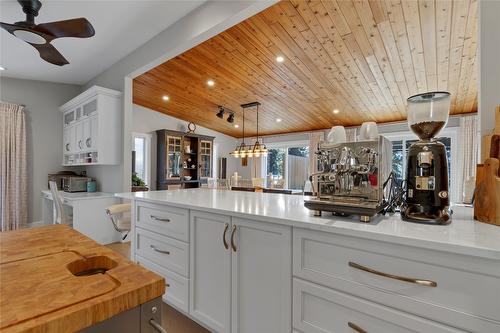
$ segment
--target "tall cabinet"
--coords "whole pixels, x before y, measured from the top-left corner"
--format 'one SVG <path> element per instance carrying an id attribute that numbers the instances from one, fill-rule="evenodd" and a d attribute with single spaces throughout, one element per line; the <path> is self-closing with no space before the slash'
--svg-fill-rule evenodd
<path id="1" fill-rule="evenodd" d="M 157 190 L 164 190 L 173 185 L 177 186 L 180 185 L 184 188 L 194 188 L 199 187 L 202 183 L 206 183 L 207 179 L 213 176 L 213 143 L 214 137 L 168 130 L 157 130 Z"/>

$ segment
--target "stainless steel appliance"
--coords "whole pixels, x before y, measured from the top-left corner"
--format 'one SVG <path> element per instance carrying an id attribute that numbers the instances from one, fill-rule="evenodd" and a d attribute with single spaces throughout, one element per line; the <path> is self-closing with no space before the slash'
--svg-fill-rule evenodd
<path id="1" fill-rule="evenodd" d="M 92 180 L 88 177 L 78 176 L 69 176 L 67 177 L 63 177 L 62 180 L 62 187 L 63 191 L 68 192 L 86 192 L 87 190 L 87 182 Z"/>
<path id="2" fill-rule="evenodd" d="M 336 144 L 321 142 L 318 147 L 318 173 L 312 175 L 311 180 L 316 187 L 317 196 L 310 199 L 305 200 L 305 207 L 315 211 L 315 215 L 320 216 L 322 211 L 332 212 L 337 215 L 359 215 L 362 222 L 369 222 L 371 217 L 382 211 L 384 207 L 384 185 L 392 170 L 392 143 L 383 136 L 378 136 L 377 140 L 369 141 L 349 142 Z"/>
<path id="3" fill-rule="evenodd" d="M 74 176 L 76 177 L 78 176 L 75 172 L 66 170 L 62 171 L 60 171 L 56 173 L 52 174 L 48 174 L 48 182 L 52 181 L 56 182 L 58 190 L 62 190 L 63 188 L 63 178 L 66 178 L 70 176 Z M 50 188 L 49 183 L 46 188 Z"/>
<path id="4" fill-rule="evenodd" d="M 409 148 L 406 178 L 406 194 L 401 210 L 401 217 L 407 221 L 436 224 L 447 224 L 451 222 L 451 212 L 449 206 L 448 175 L 448 164 L 445 146 L 433 138 L 445 127 L 448 118 L 450 106 L 450 94 L 446 92 L 431 92 L 408 97 L 408 122 L 412 131 L 421 139 Z"/>

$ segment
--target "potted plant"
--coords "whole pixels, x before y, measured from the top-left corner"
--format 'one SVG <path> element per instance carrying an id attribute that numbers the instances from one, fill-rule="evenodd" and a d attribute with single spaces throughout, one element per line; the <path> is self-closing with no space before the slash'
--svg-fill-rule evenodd
<path id="1" fill-rule="evenodd" d="M 148 187 L 147 187 L 145 182 L 136 174 L 138 173 L 133 172 L 132 175 L 132 192 L 144 191 L 148 191 Z"/>

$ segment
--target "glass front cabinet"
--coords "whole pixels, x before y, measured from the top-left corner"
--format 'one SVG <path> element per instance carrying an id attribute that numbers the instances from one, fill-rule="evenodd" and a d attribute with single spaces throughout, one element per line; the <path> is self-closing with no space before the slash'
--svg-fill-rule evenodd
<path id="1" fill-rule="evenodd" d="M 213 141 L 200 140 L 200 176 L 202 179 L 205 178 L 210 178 L 212 175 L 212 150 Z"/>
<path id="2" fill-rule="evenodd" d="M 185 133 L 176 131 L 164 130 L 157 130 L 157 189 L 162 190 L 178 188 L 195 188 L 207 182 L 207 178 L 212 177 L 213 153 L 213 143 L 214 137 L 205 136 L 192 133 Z"/>

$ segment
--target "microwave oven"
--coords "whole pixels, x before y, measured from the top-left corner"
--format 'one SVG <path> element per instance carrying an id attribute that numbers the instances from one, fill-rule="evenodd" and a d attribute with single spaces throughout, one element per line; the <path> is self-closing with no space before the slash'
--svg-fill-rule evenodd
<path id="1" fill-rule="evenodd" d="M 62 187 L 63 191 L 68 192 L 86 192 L 87 190 L 87 182 L 91 180 L 91 178 L 86 177 L 70 176 L 68 177 L 63 177 L 62 180 Z"/>

